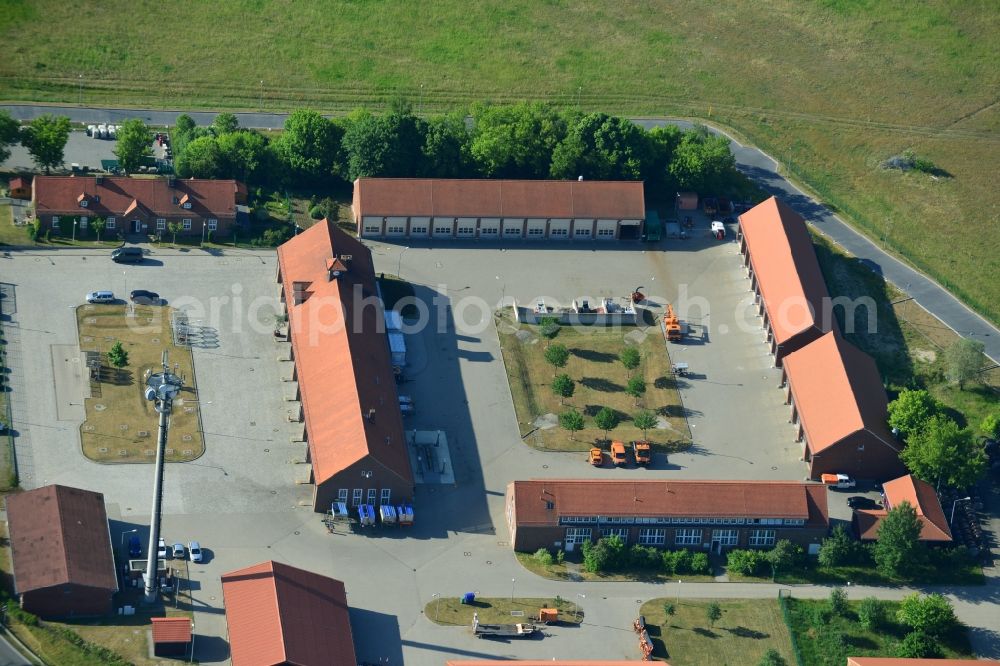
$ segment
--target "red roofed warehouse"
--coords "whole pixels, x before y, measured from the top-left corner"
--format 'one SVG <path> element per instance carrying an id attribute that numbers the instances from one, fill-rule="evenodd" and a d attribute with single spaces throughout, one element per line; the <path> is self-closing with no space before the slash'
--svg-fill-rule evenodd
<path id="1" fill-rule="evenodd" d="M 102 494 L 58 485 L 51 485 L 7 497 L 6 504 L 15 591 L 23 609 L 42 617 L 84 616 L 106 615 L 112 613 L 112 599 L 118 588 L 108 522 Z"/>
<path id="2" fill-rule="evenodd" d="M 366 247 L 324 219 L 278 248 L 279 280 L 282 284 L 282 300 L 288 312 L 289 332 L 304 429 L 315 486 L 314 510 L 322 512 L 330 511 L 333 501 L 349 502 L 351 506 L 384 504 L 412 498 L 413 482 L 380 299 L 377 294 L 371 253 Z"/>
<path id="3" fill-rule="evenodd" d="M 775 363 L 780 366 L 784 356 L 800 348 L 832 329 L 833 321 L 829 296 L 805 222 L 802 217 L 776 198 L 772 197 L 739 216 L 739 236 L 741 252 L 767 336 L 766 340 L 775 359 Z"/>
<path id="4" fill-rule="evenodd" d="M 809 466 L 809 475 L 818 479 L 822 473 L 840 473 L 882 481 L 906 473 L 898 455 L 899 446 L 887 426 L 887 399 L 879 372 L 873 359 L 846 341 L 834 330 L 785 357 L 783 368 L 783 382 L 786 387 L 786 400 L 791 406 L 791 421 L 798 425 L 797 440 L 803 442 L 803 455 Z"/>
<path id="5" fill-rule="evenodd" d="M 154 652 L 155 656 L 182 656 L 186 655 L 192 640 L 192 631 L 191 620 L 186 617 L 153 617 L 151 621 L 152 627 L 151 632 Z"/>
<path id="6" fill-rule="evenodd" d="M 232 666 L 356 666 L 356 660 L 344 584 L 340 581 L 273 561 L 266 562 L 224 574 L 222 580 Z"/>
<path id="7" fill-rule="evenodd" d="M 362 178 L 355 181 L 352 208 L 359 236 L 398 238 L 464 238 L 468 239 L 589 240 L 640 239 L 645 218 L 643 182 L 617 181 L 560 181 Z"/>
<path id="8" fill-rule="evenodd" d="M 859 509 L 854 512 L 853 523 L 856 532 L 861 540 L 868 541 L 877 540 L 879 526 L 890 510 L 905 501 L 913 507 L 922 526 L 920 540 L 929 543 L 943 544 L 953 542 L 952 534 L 938 497 L 931 485 L 909 475 L 887 482 L 883 486 L 883 499 L 884 509 L 880 510 Z"/>
<path id="9" fill-rule="evenodd" d="M 570 552 L 585 542 L 607 536 L 619 536 L 628 544 L 711 550 L 718 553 L 730 548 L 771 547 L 780 539 L 788 539 L 815 553 L 828 530 L 827 492 L 824 486 L 812 483 L 770 481 L 536 480 L 510 482 L 506 492 L 506 515 L 513 550 L 530 552 L 542 548 L 560 547 Z"/>
<path id="10" fill-rule="evenodd" d="M 167 234 L 170 222 L 182 226 L 179 235 L 206 236 L 210 232 L 216 237 L 231 235 L 237 220 L 237 205 L 246 202 L 246 187 L 235 180 L 211 180 L 163 178 L 144 179 L 121 177 L 35 176 L 33 183 L 32 199 L 36 217 L 40 220 L 42 230 L 51 230 L 55 233 L 70 234 L 76 221 L 79 233 L 84 233 L 95 218 L 105 219 L 107 233 Z"/>

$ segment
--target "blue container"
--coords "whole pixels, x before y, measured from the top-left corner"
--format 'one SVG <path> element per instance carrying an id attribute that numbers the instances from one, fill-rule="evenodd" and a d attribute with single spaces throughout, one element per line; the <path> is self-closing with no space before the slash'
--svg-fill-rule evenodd
<path id="1" fill-rule="evenodd" d="M 464 593 L 461 599 L 461 604 L 472 604 L 475 598 L 475 593 L 471 592 L 467 592 L 469 593 Z"/>

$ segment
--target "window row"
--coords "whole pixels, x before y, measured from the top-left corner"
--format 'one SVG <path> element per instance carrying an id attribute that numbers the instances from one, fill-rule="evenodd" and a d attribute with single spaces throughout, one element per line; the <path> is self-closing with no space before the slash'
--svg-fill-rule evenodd
<path id="1" fill-rule="evenodd" d="M 349 495 L 351 499 L 350 505 L 355 508 L 361 504 L 365 494 L 364 489 L 358 488 L 352 490 L 345 488 L 338 489 L 337 501 L 347 504 Z M 390 503 L 391 499 L 391 489 L 383 488 L 380 493 L 374 487 L 367 489 L 367 498 L 365 503 L 374 505 L 377 497 L 380 505 L 386 505 Z"/>
<path id="2" fill-rule="evenodd" d="M 721 525 L 768 525 L 801 526 L 807 522 L 803 519 L 761 518 L 739 518 L 731 517 L 727 518 L 715 517 L 710 518 L 670 517 L 632 517 L 610 516 L 564 516 L 559 519 L 562 524 L 599 523 L 608 524 L 666 524 Z"/>
<path id="3" fill-rule="evenodd" d="M 679 528 L 674 530 L 674 544 L 680 546 L 699 546 L 703 544 L 704 530 L 695 528 Z M 642 545 L 661 546 L 666 544 L 666 529 L 660 528 L 639 528 L 638 543 Z M 774 546 L 776 539 L 775 530 L 754 529 L 749 531 L 748 545 L 757 547 Z M 723 546 L 735 546 L 739 544 L 739 530 L 731 529 L 711 530 L 711 541 L 719 543 Z M 623 542 L 628 543 L 629 537 L 629 528 L 601 528 L 601 537 L 618 536 Z M 566 533 L 568 537 L 580 538 L 585 537 L 589 539 L 591 532 L 591 528 L 567 528 Z"/>

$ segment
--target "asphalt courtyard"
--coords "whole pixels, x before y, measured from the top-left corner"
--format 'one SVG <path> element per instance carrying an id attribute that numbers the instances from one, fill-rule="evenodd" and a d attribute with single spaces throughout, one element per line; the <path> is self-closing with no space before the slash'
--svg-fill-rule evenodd
<path id="1" fill-rule="evenodd" d="M 191 592 L 179 602 L 195 611 L 196 657 L 204 663 L 224 663 L 228 656 L 220 574 L 266 559 L 276 559 L 346 581 L 359 661 L 437 665 L 454 657 L 636 658 L 639 652 L 630 625 L 640 601 L 668 593 L 657 585 L 561 583 L 539 579 L 520 568 L 510 551 L 503 519 L 503 490 L 512 479 L 537 477 L 698 478 L 802 478 L 804 470 L 759 324 L 746 307 L 750 292 L 732 240 L 717 242 L 700 227 L 691 239 L 665 241 L 665 252 L 637 244 L 512 245 L 508 247 L 425 247 L 371 243 L 378 270 L 403 275 L 434 314 L 431 325 L 408 335 L 411 363 L 403 389 L 419 406 L 407 427 L 447 430 L 456 479 L 455 485 L 417 487 L 416 524 L 410 531 L 330 532 L 306 505 L 310 487 L 294 483 L 302 475 L 303 446 L 292 442 L 295 428 L 286 421 L 289 367 L 283 344 L 273 342 L 270 317 L 277 295 L 274 253 L 227 251 L 219 255 L 153 249 L 148 264 L 123 268 L 98 250 L 16 251 L 0 262 L 2 281 L 14 284 L 14 306 L 9 331 L 18 454 L 24 488 L 60 483 L 104 492 L 116 545 L 128 530 L 147 531 L 152 467 L 96 465 L 80 455 L 78 429 L 84 415 L 78 399 L 53 388 L 60 356 L 77 344 L 73 310 L 87 290 L 110 289 L 121 295 L 134 288 L 154 289 L 210 333 L 206 346 L 194 348 L 207 452 L 194 463 L 167 466 L 163 534 L 168 541 L 201 541 L 207 561 L 192 568 Z M 500 300 L 529 301 L 540 295 L 564 302 L 579 296 L 623 296 L 640 285 L 657 308 L 672 301 L 695 326 L 695 339 L 669 350 L 694 372 L 682 390 L 695 443 L 692 450 L 648 469 L 593 469 L 580 454 L 540 453 L 524 445 L 518 436 L 492 314 Z M 583 630 L 552 627 L 544 640 L 507 643 L 475 640 L 466 628 L 436 626 L 421 616 L 424 605 L 436 596 L 456 596 L 468 590 L 484 596 L 556 596 L 579 601 L 588 616 Z M 773 596 L 772 586 L 707 584 L 684 586 L 684 596 Z M 983 621 L 979 603 L 996 602 L 994 588 L 984 588 L 959 613 L 967 622 Z M 655 327 L 638 334 L 660 335 Z"/>

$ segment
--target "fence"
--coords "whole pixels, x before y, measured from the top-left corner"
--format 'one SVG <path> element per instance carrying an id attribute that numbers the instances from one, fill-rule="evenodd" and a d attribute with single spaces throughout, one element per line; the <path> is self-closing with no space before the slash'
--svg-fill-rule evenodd
<path id="1" fill-rule="evenodd" d="M 783 621 L 788 629 L 794 658 L 797 666 L 804 666 L 804 665 L 794 632 L 793 631 L 789 616 L 789 611 L 787 605 L 787 601 L 791 596 L 791 590 L 778 588 L 778 601 L 781 609 Z"/>

